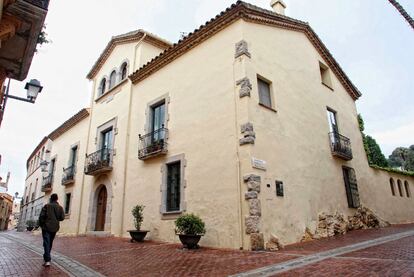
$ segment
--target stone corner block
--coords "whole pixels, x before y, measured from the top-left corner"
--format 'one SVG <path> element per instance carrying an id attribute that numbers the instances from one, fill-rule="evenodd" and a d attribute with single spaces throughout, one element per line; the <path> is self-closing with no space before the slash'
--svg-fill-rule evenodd
<path id="1" fill-rule="evenodd" d="M 253 132 L 254 130 L 253 124 L 249 122 L 246 123 L 241 125 L 241 133 L 249 132 Z"/>
<path id="2" fill-rule="evenodd" d="M 259 193 L 260 193 L 260 182 L 254 181 L 248 181 L 247 184 L 248 191 L 255 191 Z"/>
<path id="3" fill-rule="evenodd" d="M 249 191 L 245 193 L 245 199 L 247 200 L 252 199 L 256 199 L 258 197 L 258 193 L 255 191 Z"/>
<path id="4" fill-rule="evenodd" d="M 259 233 L 260 216 L 246 216 L 245 219 L 246 234 Z"/>
<path id="5" fill-rule="evenodd" d="M 258 199 L 250 199 L 249 202 L 249 212 L 251 216 L 261 216 L 261 207 L 260 200 Z"/>
<path id="6" fill-rule="evenodd" d="M 251 234 L 250 235 L 250 240 L 251 250 L 253 251 L 257 251 L 264 250 L 264 238 L 262 233 L 253 233 Z"/>
<path id="7" fill-rule="evenodd" d="M 236 82 L 236 85 L 239 86 L 240 86 L 239 94 L 240 98 L 244 97 L 245 96 L 249 96 L 250 98 L 250 93 L 252 89 L 252 85 L 250 81 L 247 77 L 244 77 Z"/>
<path id="8" fill-rule="evenodd" d="M 257 182 L 261 182 L 261 177 L 259 175 L 253 174 L 249 174 L 244 176 L 243 177 L 244 182 L 254 181 Z"/>
<path id="9" fill-rule="evenodd" d="M 241 40 L 235 44 L 235 58 L 237 58 L 243 55 L 245 55 L 250 58 L 251 58 L 251 55 L 249 51 L 248 50 L 248 44 L 245 40 Z"/>
<path id="10" fill-rule="evenodd" d="M 254 144 L 255 140 L 255 137 L 249 136 L 248 137 L 244 137 L 239 140 L 240 145 L 250 144 Z"/>

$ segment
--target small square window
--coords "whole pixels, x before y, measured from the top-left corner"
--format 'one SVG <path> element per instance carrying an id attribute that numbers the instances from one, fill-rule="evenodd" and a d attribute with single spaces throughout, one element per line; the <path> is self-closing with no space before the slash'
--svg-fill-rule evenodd
<path id="1" fill-rule="evenodd" d="M 330 73 L 330 69 L 325 65 L 323 63 L 319 62 L 319 66 L 320 70 L 322 84 L 323 84 L 330 88 L 331 89 L 333 89 Z"/>
<path id="2" fill-rule="evenodd" d="M 258 85 L 259 99 L 259 103 L 264 106 L 271 108 L 272 108 L 271 91 L 270 87 L 270 83 L 267 82 L 259 78 L 257 79 Z"/>
<path id="3" fill-rule="evenodd" d="M 284 196 L 284 192 L 283 183 L 282 181 L 276 181 L 276 195 L 280 197 L 283 197 Z"/>

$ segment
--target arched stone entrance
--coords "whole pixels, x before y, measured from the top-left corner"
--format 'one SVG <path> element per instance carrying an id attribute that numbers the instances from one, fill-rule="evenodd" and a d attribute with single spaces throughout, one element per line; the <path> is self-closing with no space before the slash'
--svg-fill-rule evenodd
<path id="1" fill-rule="evenodd" d="M 107 202 L 107 191 L 105 186 L 101 186 L 99 190 L 98 192 L 97 190 L 98 196 L 96 204 L 96 210 L 95 231 L 104 231 L 105 229 L 106 210 Z"/>
<path id="2" fill-rule="evenodd" d="M 111 231 L 111 224 L 112 202 L 113 195 L 111 183 L 106 175 L 102 175 L 96 180 L 92 188 L 89 198 L 88 218 L 86 231 L 89 232 L 100 231 L 100 232 L 104 231 L 110 233 Z"/>

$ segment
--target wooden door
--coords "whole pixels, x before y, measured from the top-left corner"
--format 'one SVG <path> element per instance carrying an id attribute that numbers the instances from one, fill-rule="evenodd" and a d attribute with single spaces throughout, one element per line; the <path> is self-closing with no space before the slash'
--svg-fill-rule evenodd
<path id="1" fill-rule="evenodd" d="M 105 220 L 106 212 L 107 195 L 107 191 L 105 186 L 103 186 L 99 191 L 98 195 L 97 206 L 96 218 L 95 231 L 104 231 Z"/>

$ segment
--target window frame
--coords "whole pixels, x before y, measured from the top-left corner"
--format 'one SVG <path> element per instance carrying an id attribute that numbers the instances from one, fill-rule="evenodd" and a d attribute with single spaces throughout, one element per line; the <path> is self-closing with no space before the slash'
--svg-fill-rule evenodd
<path id="1" fill-rule="evenodd" d="M 186 183 L 185 174 L 186 162 L 184 154 L 178 154 L 180 155 L 170 156 L 167 160 L 162 166 L 161 170 L 162 174 L 161 189 L 161 199 L 160 212 L 162 216 L 162 219 L 170 219 L 175 218 L 174 215 L 177 216 L 181 214 L 186 211 L 185 193 Z M 174 164 L 180 162 L 180 186 L 179 184 L 180 192 L 180 202 L 179 209 L 172 211 L 168 211 L 167 207 L 168 179 L 168 165 Z M 169 215 L 173 215 L 173 217 L 169 217 Z"/>
<path id="2" fill-rule="evenodd" d="M 69 216 L 71 212 L 72 195 L 72 192 L 65 192 L 65 196 L 64 209 L 65 216 Z M 68 197 L 69 194 L 69 198 Z M 69 199 L 69 201 L 67 200 Z"/>
<path id="3" fill-rule="evenodd" d="M 345 166 L 342 166 L 343 176 L 345 187 L 346 194 L 347 198 L 348 208 L 353 208 L 355 209 L 361 206 L 360 199 L 359 191 L 357 181 L 355 170 L 353 168 Z M 355 184 L 351 183 L 352 180 L 350 180 L 350 173 L 353 172 L 355 179 Z M 352 184 L 354 187 L 353 189 L 351 186 Z M 347 174 L 344 173 L 347 172 Z"/>
<path id="4" fill-rule="evenodd" d="M 396 196 L 395 185 L 394 179 L 391 177 L 389 181 L 390 182 L 390 186 L 392 194 L 392 196 Z"/>
<path id="5" fill-rule="evenodd" d="M 397 179 L 397 185 L 400 197 L 404 197 L 403 193 L 402 184 L 401 180 L 399 179 Z"/>
<path id="6" fill-rule="evenodd" d="M 406 196 L 409 198 L 411 197 L 411 193 L 408 181 L 405 180 L 404 183 L 404 187 L 406 192 Z"/>
<path id="7" fill-rule="evenodd" d="M 333 84 L 331 74 L 331 69 L 326 65 L 320 61 L 319 62 L 319 70 L 321 81 L 322 84 L 328 88 L 333 91 Z"/>
<path id="8" fill-rule="evenodd" d="M 105 75 L 101 80 L 99 84 L 98 91 L 98 97 L 99 97 L 105 94 L 107 90 L 107 78 Z"/>
<path id="9" fill-rule="evenodd" d="M 114 70 L 112 70 L 109 76 L 109 81 L 108 90 L 110 90 L 116 86 L 117 82 L 117 72 L 114 68 Z M 112 76 L 114 76 L 114 78 L 112 81 Z"/>
<path id="10" fill-rule="evenodd" d="M 271 110 L 276 112 L 275 106 L 274 95 L 273 82 L 268 79 L 258 74 L 257 73 L 256 80 L 257 86 L 258 104 L 263 107 Z M 261 99 L 261 93 L 260 86 L 260 82 L 267 84 L 267 85 L 269 89 L 269 96 L 268 98 L 270 102 L 270 105 L 266 105 L 268 104 L 262 102 Z"/>

